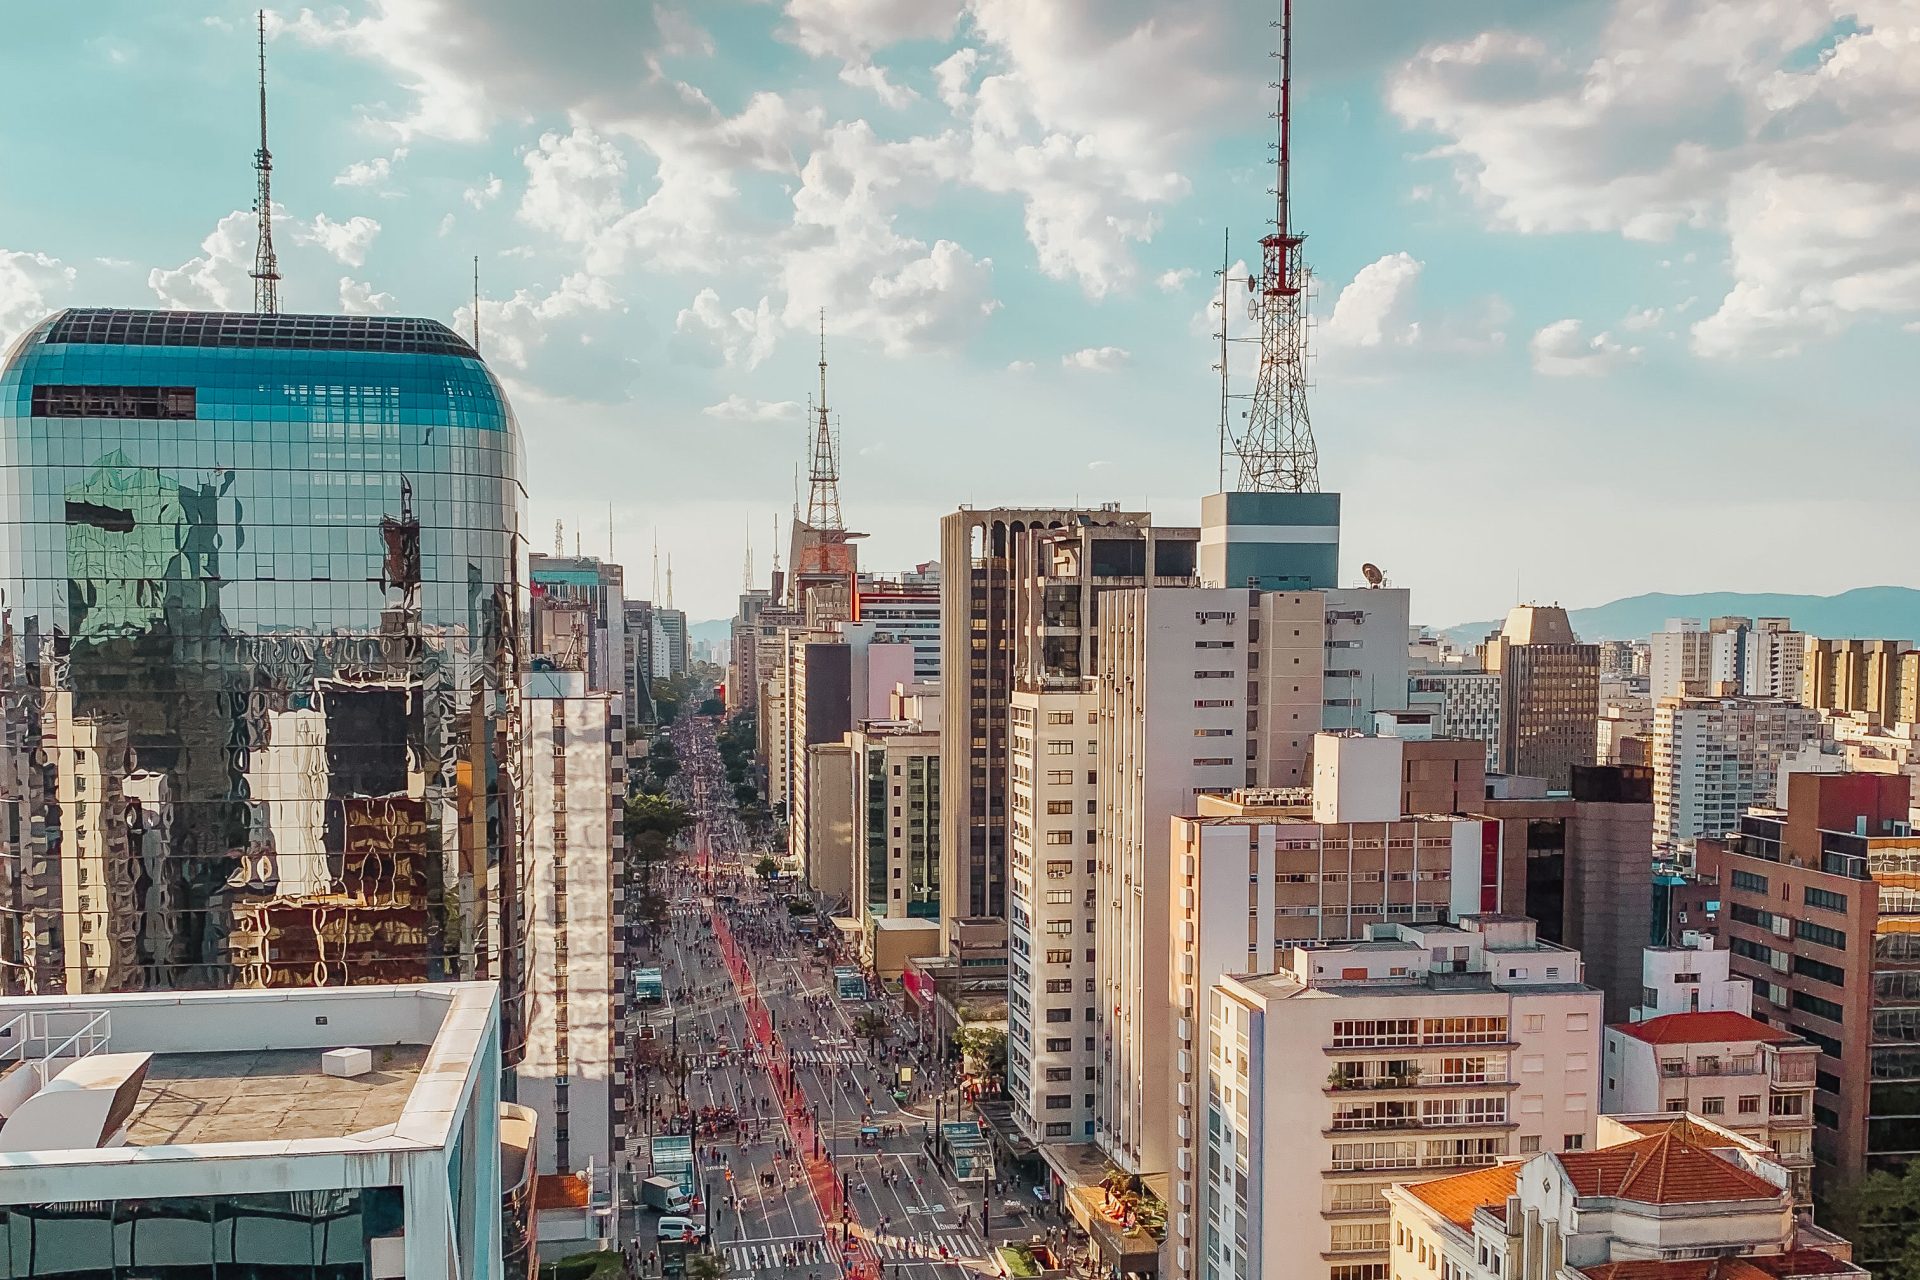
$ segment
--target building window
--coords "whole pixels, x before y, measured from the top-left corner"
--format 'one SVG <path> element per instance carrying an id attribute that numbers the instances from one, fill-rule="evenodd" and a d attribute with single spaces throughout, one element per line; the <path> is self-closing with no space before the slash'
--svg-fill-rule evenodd
<path id="1" fill-rule="evenodd" d="M 1584 1148 L 1584 1135 L 1577 1133 L 1563 1135 L 1562 1151 L 1578 1151 Z"/>
<path id="2" fill-rule="evenodd" d="M 1073 742 L 1069 740 L 1048 740 L 1046 754 L 1050 756 L 1065 756 L 1072 755 L 1074 750 Z"/>
<path id="3" fill-rule="evenodd" d="M 1759 1115 L 1761 1099 L 1759 1095 L 1743 1095 L 1738 1100 L 1738 1113 L 1742 1115 Z"/>
<path id="4" fill-rule="evenodd" d="M 196 389 L 192 387 L 53 385 L 36 385 L 31 392 L 30 415 L 38 417 L 83 417 L 170 420 L 189 420 L 196 417 Z"/>
<path id="5" fill-rule="evenodd" d="M 1719 1116 L 1725 1114 L 1725 1098 L 1721 1096 L 1702 1097 L 1700 1111 L 1703 1116 Z"/>
<path id="6" fill-rule="evenodd" d="M 1740 870 L 1736 870 L 1731 873 L 1731 884 L 1734 889 L 1766 896 L 1769 892 L 1769 881 L 1767 877 Z"/>
<path id="7" fill-rule="evenodd" d="M 1848 911 L 1848 899 L 1846 895 L 1809 886 L 1803 889 L 1803 905 L 1841 913 Z"/>

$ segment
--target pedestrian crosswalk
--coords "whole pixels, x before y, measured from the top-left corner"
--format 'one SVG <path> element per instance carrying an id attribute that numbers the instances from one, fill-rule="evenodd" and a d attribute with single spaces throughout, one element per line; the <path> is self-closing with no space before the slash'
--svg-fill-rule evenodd
<path id="1" fill-rule="evenodd" d="M 815 1067 L 830 1066 L 853 1066 L 862 1064 L 866 1059 L 860 1050 L 852 1048 L 812 1049 L 794 1050 L 792 1057 L 797 1066 Z"/>
<path id="2" fill-rule="evenodd" d="M 978 1235 L 964 1231 L 933 1232 L 905 1236 L 888 1233 L 877 1234 L 869 1241 L 880 1257 L 889 1262 L 942 1260 L 942 1248 L 947 1259 L 977 1258 L 986 1255 L 986 1246 Z M 720 1246 L 732 1274 L 758 1274 L 779 1269 L 787 1265 L 789 1258 L 796 1258 L 799 1264 L 824 1261 L 827 1256 L 823 1242 L 818 1236 L 734 1242 Z"/>

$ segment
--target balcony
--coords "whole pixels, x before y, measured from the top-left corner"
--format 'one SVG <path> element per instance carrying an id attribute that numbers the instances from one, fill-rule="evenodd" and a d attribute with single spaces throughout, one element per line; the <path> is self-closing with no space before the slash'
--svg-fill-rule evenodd
<path id="1" fill-rule="evenodd" d="M 1330 1137 L 1360 1133 L 1391 1131 L 1452 1131 L 1469 1130 L 1512 1131 L 1519 1127 L 1517 1122 L 1506 1119 L 1450 1117 L 1440 1118 L 1418 1117 L 1376 1117 L 1363 1120 L 1336 1121 L 1333 1126 L 1322 1130 L 1323 1136 Z"/>
<path id="2" fill-rule="evenodd" d="M 1330 1096 L 1339 1094 L 1408 1091 L 1427 1093 L 1452 1089 L 1474 1089 L 1510 1092 L 1518 1087 L 1518 1082 L 1506 1079 L 1502 1073 L 1489 1073 L 1455 1076 L 1415 1071 L 1373 1076 L 1350 1076 L 1336 1070 L 1328 1076 L 1323 1094 Z"/>
<path id="3" fill-rule="evenodd" d="M 1682 1060 L 1661 1060 L 1660 1073 L 1663 1078 L 1710 1077 L 1735 1077 L 1756 1076 L 1767 1074 L 1757 1058 L 1738 1058 L 1723 1061 L 1706 1059 L 1698 1059 L 1690 1062 Z"/>

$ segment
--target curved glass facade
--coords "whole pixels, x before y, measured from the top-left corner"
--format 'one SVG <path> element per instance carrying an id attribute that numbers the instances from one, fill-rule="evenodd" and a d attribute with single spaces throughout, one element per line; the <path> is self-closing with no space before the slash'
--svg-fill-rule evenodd
<path id="1" fill-rule="evenodd" d="M 508 1010 L 518 1009 L 518 839 L 513 812 L 522 489 L 518 431 L 500 386 L 466 342 L 432 320 L 69 310 L 26 333 L 0 363 L 0 786 L 0 971 L 10 992 L 340 984 L 496 976 Z"/>

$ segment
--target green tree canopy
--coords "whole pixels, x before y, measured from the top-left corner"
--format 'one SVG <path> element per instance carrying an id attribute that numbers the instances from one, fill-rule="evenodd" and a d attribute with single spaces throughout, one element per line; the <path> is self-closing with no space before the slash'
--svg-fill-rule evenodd
<path id="1" fill-rule="evenodd" d="M 1877 1280 L 1920 1280 L 1920 1161 L 1899 1175 L 1877 1171 L 1824 1197 L 1819 1205 L 1821 1225 L 1853 1241 L 1856 1263 L 1869 1268 Z"/>

